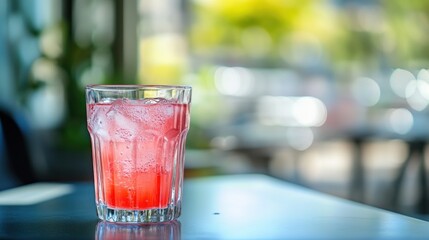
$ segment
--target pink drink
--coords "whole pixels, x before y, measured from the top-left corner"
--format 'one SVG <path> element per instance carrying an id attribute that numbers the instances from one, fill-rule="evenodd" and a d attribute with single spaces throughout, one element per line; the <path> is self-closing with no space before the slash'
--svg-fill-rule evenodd
<path id="1" fill-rule="evenodd" d="M 88 122 L 88 128 L 91 136 L 94 165 L 96 199 L 97 205 L 105 206 L 110 209 L 142 210 L 157 209 L 164 209 L 181 201 L 181 187 L 183 174 L 175 171 L 183 171 L 183 164 L 184 146 L 187 132 L 189 128 L 189 105 L 160 98 L 133 100 L 121 98 L 111 101 L 107 100 L 87 104 Z"/>

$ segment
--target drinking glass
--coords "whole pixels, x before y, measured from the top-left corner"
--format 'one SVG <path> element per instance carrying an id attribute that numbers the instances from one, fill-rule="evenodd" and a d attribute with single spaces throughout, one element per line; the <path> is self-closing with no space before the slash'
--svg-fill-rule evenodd
<path id="1" fill-rule="evenodd" d="M 87 85 L 86 92 L 87 125 L 91 140 L 95 191 L 95 198 L 97 214 L 100 219 L 111 222 L 146 223 L 166 222 L 178 218 L 181 212 L 185 144 L 190 121 L 191 86 L 137 85 Z"/>

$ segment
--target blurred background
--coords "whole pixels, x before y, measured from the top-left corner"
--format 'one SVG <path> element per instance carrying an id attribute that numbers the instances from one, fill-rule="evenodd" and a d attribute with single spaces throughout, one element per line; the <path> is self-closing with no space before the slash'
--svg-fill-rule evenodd
<path id="1" fill-rule="evenodd" d="M 429 29 L 429 2 L 424 0 L 403 1 L 398 0 L 159 0 L 0 0 L 0 158 L 0 189 L 36 181 L 92 181 L 92 169 L 89 137 L 86 127 L 84 88 L 87 84 L 182 84 L 193 86 L 191 129 L 188 136 L 186 160 L 186 177 L 223 174 L 262 173 L 326 193 L 428 220 L 429 208 L 426 164 L 429 115 L 429 42 L 426 34 Z"/>

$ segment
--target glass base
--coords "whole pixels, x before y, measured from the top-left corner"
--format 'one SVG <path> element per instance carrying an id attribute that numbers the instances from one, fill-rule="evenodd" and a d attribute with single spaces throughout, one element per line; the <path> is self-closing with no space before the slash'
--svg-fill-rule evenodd
<path id="1" fill-rule="evenodd" d="M 171 221 L 178 218 L 181 212 L 181 206 L 172 206 L 165 208 L 159 209 L 137 210 L 127 210 L 110 208 L 103 204 L 97 204 L 97 211 L 98 217 L 102 220 L 110 222 L 123 223 L 155 223 Z"/>

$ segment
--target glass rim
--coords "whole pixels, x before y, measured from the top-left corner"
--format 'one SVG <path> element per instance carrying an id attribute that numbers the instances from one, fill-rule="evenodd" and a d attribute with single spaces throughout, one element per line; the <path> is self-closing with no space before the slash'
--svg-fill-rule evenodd
<path id="1" fill-rule="evenodd" d="M 168 89 L 189 90 L 193 89 L 192 88 L 191 86 L 185 85 L 165 85 L 147 84 L 149 85 L 143 84 L 90 84 L 86 85 L 85 89 L 90 90 L 104 91 L 121 90 L 128 90 L 149 89 L 154 89 L 152 90 L 161 89 L 165 90 Z"/>

